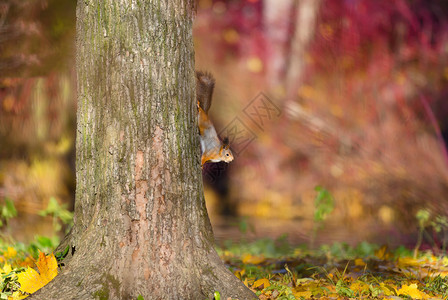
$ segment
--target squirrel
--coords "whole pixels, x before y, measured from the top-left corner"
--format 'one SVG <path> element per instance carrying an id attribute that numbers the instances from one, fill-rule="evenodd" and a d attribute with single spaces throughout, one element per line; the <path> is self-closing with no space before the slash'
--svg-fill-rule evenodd
<path id="1" fill-rule="evenodd" d="M 234 160 L 234 158 L 230 147 L 228 138 L 224 138 L 222 142 L 221 142 L 213 125 L 208 116 L 208 112 L 210 108 L 211 104 L 215 80 L 211 74 L 206 72 L 196 71 L 196 88 L 198 112 L 198 123 L 200 136 L 201 150 L 202 148 L 201 167 L 207 162 L 218 162 L 223 161 L 228 163 Z"/>

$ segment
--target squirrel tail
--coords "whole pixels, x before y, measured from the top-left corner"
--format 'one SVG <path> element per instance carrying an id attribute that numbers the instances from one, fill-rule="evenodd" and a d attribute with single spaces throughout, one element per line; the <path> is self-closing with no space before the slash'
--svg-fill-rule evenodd
<path id="1" fill-rule="evenodd" d="M 212 100 L 213 90 L 214 90 L 215 80 L 211 74 L 207 72 L 197 71 L 196 74 L 196 86 L 197 100 L 201 108 L 207 113 L 210 108 Z"/>

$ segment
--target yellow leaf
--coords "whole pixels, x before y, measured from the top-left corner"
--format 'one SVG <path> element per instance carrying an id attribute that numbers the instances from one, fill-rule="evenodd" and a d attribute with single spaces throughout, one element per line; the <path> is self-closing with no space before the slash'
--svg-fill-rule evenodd
<path id="1" fill-rule="evenodd" d="M 429 297 L 430 296 L 421 291 L 417 289 L 417 284 L 411 284 L 409 285 L 403 285 L 401 289 L 399 290 L 398 290 L 397 294 L 400 295 L 400 294 L 407 295 L 414 299 L 428 299 Z"/>
<path id="2" fill-rule="evenodd" d="M 308 299 L 312 297 L 312 292 L 310 291 L 302 291 L 298 292 L 295 292 L 293 293 L 296 298 L 305 297 L 303 298 Z"/>
<path id="3" fill-rule="evenodd" d="M 7 274 L 11 272 L 12 270 L 11 266 L 7 263 L 6 262 L 2 269 L 2 273 L 3 273 Z"/>
<path id="4" fill-rule="evenodd" d="M 411 257 L 401 257 L 399 258 L 398 259 L 398 265 L 401 267 L 415 267 L 420 265 L 425 262 L 419 259 L 415 259 Z"/>
<path id="5" fill-rule="evenodd" d="M 447 277 L 448 275 L 448 271 L 442 271 L 444 272 L 440 272 L 436 275 L 440 275 L 442 277 Z"/>
<path id="6" fill-rule="evenodd" d="M 20 300 L 25 298 L 29 296 L 28 295 L 24 295 L 17 291 L 13 293 L 11 297 L 10 295 L 8 298 L 8 300 Z"/>
<path id="7" fill-rule="evenodd" d="M 296 285 L 306 284 L 313 281 L 313 279 L 309 278 L 299 278 L 300 279 L 297 279 L 296 283 L 298 284 Z"/>
<path id="8" fill-rule="evenodd" d="M 391 296 L 395 295 L 395 290 L 394 288 L 387 285 L 381 282 L 380 285 L 381 289 L 386 296 Z"/>
<path id="9" fill-rule="evenodd" d="M 43 280 L 47 283 L 53 279 L 57 274 L 57 263 L 56 259 L 53 254 L 46 256 L 44 253 L 40 252 L 38 261 L 36 263 L 38 269 Z"/>
<path id="10" fill-rule="evenodd" d="M 448 257 L 445 256 L 444 258 L 443 256 L 442 263 L 444 266 L 448 266 Z"/>
<path id="11" fill-rule="evenodd" d="M 28 269 L 24 272 L 17 274 L 18 280 L 21 286 L 20 291 L 32 294 L 38 290 L 45 285 L 45 284 L 40 276 L 38 272 L 33 269 L 28 267 Z"/>
<path id="12" fill-rule="evenodd" d="M 4 252 L 4 255 L 6 259 L 13 258 L 17 255 L 17 251 L 12 247 L 8 247 L 6 252 Z"/>
<path id="13" fill-rule="evenodd" d="M 350 285 L 350 289 L 354 291 L 355 292 L 359 292 L 360 294 L 364 292 L 369 290 L 369 286 L 365 283 L 360 281 L 356 281 Z"/>
<path id="14" fill-rule="evenodd" d="M 356 266 L 364 266 L 367 264 L 362 260 L 364 259 L 358 258 L 354 260 L 354 262 Z"/>
<path id="15" fill-rule="evenodd" d="M 245 264 L 258 264 L 262 263 L 265 259 L 264 256 L 252 256 L 251 254 L 247 254 L 242 257 L 242 262 Z"/>
<path id="16" fill-rule="evenodd" d="M 20 291 L 31 294 L 35 292 L 44 286 L 54 278 L 57 274 L 57 262 L 53 254 L 46 256 L 41 251 L 39 254 L 39 259 L 36 264 L 40 274 L 33 269 L 28 267 L 28 269 L 24 272 L 17 274 L 19 283 L 21 284 Z"/>
<path id="17" fill-rule="evenodd" d="M 242 270 L 234 272 L 234 274 L 237 278 L 241 280 L 243 275 L 245 274 L 245 269 Z"/>
<path id="18" fill-rule="evenodd" d="M 390 258 L 391 257 L 391 253 L 388 250 L 388 249 L 387 245 L 383 245 L 380 249 L 376 250 L 374 254 L 375 254 L 375 256 L 381 260 L 385 260 Z"/>
<path id="19" fill-rule="evenodd" d="M 264 278 L 257 280 L 253 283 L 253 287 L 256 288 L 257 288 L 261 287 L 262 289 L 266 288 L 270 286 L 270 283 L 268 279 Z"/>

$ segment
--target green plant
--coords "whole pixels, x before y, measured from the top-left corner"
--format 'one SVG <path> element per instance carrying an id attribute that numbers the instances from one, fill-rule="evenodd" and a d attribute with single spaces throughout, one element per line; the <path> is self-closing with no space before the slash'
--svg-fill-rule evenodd
<path id="1" fill-rule="evenodd" d="M 9 219 L 10 219 L 17 216 L 17 211 L 12 200 L 7 197 L 6 196 L 4 200 L 5 204 L 0 207 L 0 227 L 7 226 L 8 224 Z"/>
<path id="2" fill-rule="evenodd" d="M 418 221 L 418 229 L 419 229 L 417 242 L 414 249 L 414 258 L 416 258 L 418 254 L 418 251 L 421 245 L 423 238 L 424 231 L 428 224 L 429 219 L 431 215 L 429 211 L 425 209 L 421 209 L 417 212 L 416 217 Z"/>
<path id="3" fill-rule="evenodd" d="M 62 262 L 68 254 L 70 247 L 68 244 L 65 249 L 62 251 L 57 252 L 55 253 L 55 257 L 58 263 L 58 267 L 61 267 L 65 265 Z"/>
<path id="4" fill-rule="evenodd" d="M 249 222 L 249 218 L 247 216 L 243 216 L 236 222 L 232 223 L 232 225 L 237 226 L 239 231 L 243 236 L 245 238 L 248 232 L 255 233 L 255 228 L 251 222 Z"/>
<path id="5" fill-rule="evenodd" d="M 440 294 L 446 299 L 448 298 L 448 279 L 445 277 L 440 276 L 442 275 L 438 275 L 434 277 L 428 276 L 424 279 L 425 285 L 424 290 L 435 293 Z"/>
<path id="6" fill-rule="evenodd" d="M 40 216 L 44 216 L 51 215 L 53 218 L 53 227 L 57 233 L 59 231 L 62 229 L 62 225 L 66 225 L 66 231 L 67 233 L 73 222 L 73 213 L 67 210 L 67 204 L 60 205 L 55 197 L 51 197 L 48 204 L 47 208 L 45 210 L 41 210 L 39 213 Z"/>
<path id="7" fill-rule="evenodd" d="M 314 203 L 315 210 L 313 220 L 313 231 L 311 237 L 310 247 L 313 249 L 318 230 L 323 229 L 324 222 L 334 209 L 334 199 L 330 192 L 326 189 L 321 186 L 316 186 L 314 190 L 318 193 L 315 198 Z"/>
<path id="8" fill-rule="evenodd" d="M 431 225 L 436 233 L 442 233 L 442 252 L 445 252 L 446 248 L 447 239 L 448 239 L 447 233 L 448 225 L 448 218 L 444 216 L 439 215 L 437 216 L 436 216 L 435 220 L 431 222 Z"/>
<path id="9" fill-rule="evenodd" d="M 345 281 L 347 281 L 346 273 L 349 263 L 347 263 L 343 272 L 344 273 L 340 273 L 338 269 L 335 269 L 333 273 L 332 274 L 328 273 L 324 268 L 324 271 L 326 274 L 328 281 L 332 283 L 335 287 L 336 293 L 344 297 L 353 298 L 355 295 L 354 291 L 350 289 L 349 284 Z"/>
<path id="10" fill-rule="evenodd" d="M 42 252 L 49 253 L 53 251 L 56 247 L 59 244 L 60 240 L 58 236 L 49 237 L 36 235 L 34 238 L 34 241 L 31 242 L 27 250 L 34 258 L 38 257 L 38 251 L 41 250 Z"/>
<path id="11" fill-rule="evenodd" d="M 436 235 L 441 236 L 442 242 L 441 249 L 442 247 L 442 254 L 446 250 L 448 235 L 448 217 L 440 215 L 432 216 L 429 210 L 425 209 L 421 209 L 416 213 L 416 217 L 418 224 L 418 236 L 416 244 L 414 248 L 414 258 L 416 258 L 418 254 L 418 251 L 423 241 L 423 237 L 425 236 L 427 240 L 431 243 L 435 251 L 441 246 L 437 244 L 434 237 Z M 430 234 L 427 229 L 432 228 L 435 235 Z"/>

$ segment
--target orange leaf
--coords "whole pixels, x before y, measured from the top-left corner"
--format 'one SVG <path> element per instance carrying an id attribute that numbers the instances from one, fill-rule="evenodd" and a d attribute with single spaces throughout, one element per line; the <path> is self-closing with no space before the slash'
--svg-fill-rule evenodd
<path id="1" fill-rule="evenodd" d="M 34 261 L 36 261 L 30 256 L 29 256 L 25 258 L 25 260 L 20 263 L 20 266 L 25 267 L 30 267 L 34 265 Z"/>
<path id="2" fill-rule="evenodd" d="M 40 274 L 35 270 L 28 267 L 26 271 L 21 273 L 17 274 L 19 283 L 21 284 L 20 291 L 31 294 L 35 292 L 44 286 L 54 278 L 57 274 L 57 263 L 56 259 L 52 253 L 46 257 L 44 253 L 40 252 L 39 254 L 39 258 L 36 264 Z"/>
<path id="3" fill-rule="evenodd" d="M 268 279 L 264 278 L 257 280 L 253 283 L 253 287 L 256 288 L 261 288 L 263 289 L 270 286 L 270 283 Z"/>
<path id="4" fill-rule="evenodd" d="M 57 262 L 53 253 L 47 256 L 44 253 L 40 252 L 38 261 L 36 263 L 38 269 L 43 280 L 47 282 L 47 283 L 53 279 L 57 274 Z"/>

